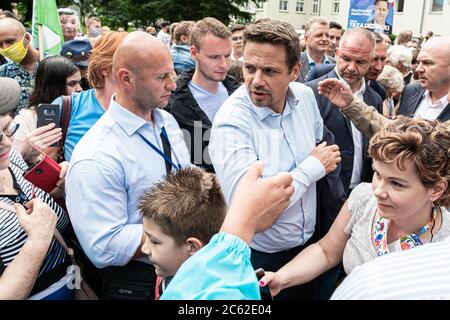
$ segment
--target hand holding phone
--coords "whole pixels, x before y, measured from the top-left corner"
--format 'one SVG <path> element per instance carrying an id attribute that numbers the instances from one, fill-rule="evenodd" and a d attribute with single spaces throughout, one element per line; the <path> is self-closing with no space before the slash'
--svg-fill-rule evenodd
<path id="1" fill-rule="evenodd" d="M 57 185 L 59 179 L 61 168 L 54 160 L 47 155 L 42 155 L 38 160 L 38 162 L 27 170 L 24 175 L 24 178 L 38 187 L 47 192 L 53 191 Z"/>
<path id="2" fill-rule="evenodd" d="M 47 125 L 52 123 L 55 124 L 55 128 L 59 128 L 60 126 L 60 106 L 56 104 L 39 104 L 37 107 L 37 128 L 39 128 Z M 55 147 L 59 145 L 55 142 L 51 147 Z"/>
<path id="3" fill-rule="evenodd" d="M 261 300 L 265 301 L 269 300 L 273 300 L 273 298 L 270 292 L 270 290 L 268 286 L 267 285 L 265 286 L 260 286 L 259 289 L 260 287 Z M 256 275 L 259 282 L 265 275 L 265 270 L 261 268 L 255 270 Z"/>

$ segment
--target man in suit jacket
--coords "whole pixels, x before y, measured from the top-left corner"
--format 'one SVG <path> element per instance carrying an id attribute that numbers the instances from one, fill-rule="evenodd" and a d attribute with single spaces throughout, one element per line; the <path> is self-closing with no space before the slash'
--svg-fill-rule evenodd
<path id="1" fill-rule="evenodd" d="M 355 95 L 363 99 L 365 103 L 376 107 L 380 113 L 382 110 L 382 101 L 380 97 L 373 89 L 366 85 L 364 78 L 369 69 L 375 41 L 373 34 L 369 31 L 359 28 L 347 30 L 342 39 L 340 46 L 337 50 L 336 54 L 337 62 L 335 69 L 320 78 L 306 84 L 313 89 L 325 126 L 335 135 L 336 141 L 341 151 L 342 164 L 340 176 L 345 190 L 347 194 L 358 184 L 363 181 L 371 181 L 372 176 L 371 161 L 367 153 L 368 139 L 362 135 L 346 117 L 329 100 L 322 96 L 318 95 L 318 83 L 322 80 L 330 78 L 338 78 L 347 82 Z"/>
<path id="2" fill-rule="evenodd" d="M 379 83 L 376 79 L 382 72 L 386 63 L 387 57 L 387 48 L 386 44 L 382 35 L 378 33 L 374 33 L 375 39 L 375 45 L 369 69 L 365 77 L 368 86 L 369 86 L 380 96 L 383 101 L 386 99 L 386 91 Z M 309 73 L 307 81 L 311 81 L 321 77 L 334 69 L 335 65 L 333 64 L 319 66 Z"/>
<path id="3" fill-rule="evenodd" d="M 301 71 L 296 81 L 304 83 L 308 77 L 308 74 L 318 66 L 336 62 L 333 58 L 326 55 L 329 44 L 329 22 L 325 19 L 318 17 L 312 17 L 307 23 L 305 29 L 305 38 L 306 50 L 300 55 Z"/>
<path id="4" fill-rule="evenodd" d="M 402 98 L 398 114 L 412 117 L 429 119 L 431 120 L 436 119 L 445 121 L 450 119 L 450 104 L 447 96 L 450 85 L 450 36 L 433 37 L 425 43 L 418 56 L 419 65 L 416 70 L 419 74 L 420 83 L 414 83 L 407 86 L 402 93 Z"/>

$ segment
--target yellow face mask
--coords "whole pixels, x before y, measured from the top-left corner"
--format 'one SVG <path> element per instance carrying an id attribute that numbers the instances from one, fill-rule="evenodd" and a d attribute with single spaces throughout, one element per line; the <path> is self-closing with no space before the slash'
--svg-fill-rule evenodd
<path id="1" fill-rule="evenodd" d="M 24 47 L 23 42 L 25 35 L 24 36 L 20 41 L 19 41 L 15 43 L 9 47 L 5 49 L 0 49 L 0 54 L 14 62 L 19 63 L 24 59 L 27 53 L 28 49 L 28 47 L 26 48 Z"/>

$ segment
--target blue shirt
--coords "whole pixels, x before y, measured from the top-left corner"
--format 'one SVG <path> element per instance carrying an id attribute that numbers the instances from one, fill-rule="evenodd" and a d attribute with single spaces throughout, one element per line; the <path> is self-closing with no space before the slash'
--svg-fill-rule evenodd
<path id="1" fill-rule="evenodd" d="M 213 236 L 208 244 L 183 263 L 170 283 L 162 295 L 161 300 L 261 300 L 258 281 L 250 261 L 251 250 L 244 241 L 233 235 L 225 233 L 220 233 Z"/>
<path id="2" fill-rule="evenodd" d="M 73 227 L 85 253 L 98 268 L 126 265 L 134 255 L 140 245 L 143 232 L 142 219 L 137 208 L 138 200 L 142 193 L 166 175 L 165 160 L 143 140 L 139 133 L 161 150 L 163 149 L 160 137 L 162 126 L 166 129 L 172 148 L 172 161 L 183 166 L 190 166 L 190 157 L 183 139 L 183 134 L 174 118 L 168 112 L 158 109 L 153 109 L 153 119 L 155 126 L 125 109 L 115 102 L 113 96 L 108 110 L 79 142 L 75 148 L 66 179 L 66 202 Z M 148 257 L 143 257 L 142 261 L 148 262 Z"/>
<path id="3" fill-rule="evenodd" d="M 71 95 L 72 103 L 71 115 L 66 138 L 64 145 L 64 155 L 66 160 L 70 161 L 74 149 L 76 145 L 84 135 L 97 121 L 105 112 L 105 111 L 96 98 L 94 89 L 90 89 L 79 93 L 74 93 Z M 59 104 L 62 108 L 62 98 L 58 97 L 52 104 Z"/>
<path id="4" fill-rule="evenodd" d="M 35 68 L 33 73 L 31 74 L 24 68 L 19 64 L 10 60 L 9 62 L 1 66 L 0 67 L 0 77 L 6 77 L 14 79 L 19 83 L 21 89 L 20 100 L 19 104 L 15 110 L 15 114 L 18 114 L 21 109 L 28 107 L 29 103 L 29 97 L 32 93 L 34 89 L 35 78 L 35 74 L 37 69 L 39 65 L 39 62 L 36 63 Z"/>
<path id="5" fill-rule="evenodd" d="M 310 72 L 312 72 L 316 67 L 316 63 L 309 55 L 307 51 L 306 50 L 307 60 L 308 58 L 308 63 L 310 67 Z M 329 64 L 331 63 L 326 54 L 325 54 L 323 59 L 322 61 L 322 65 Z"/>
<path id="6" fill-rule="evenodd" d="M 217 92 L 214 94 L 203 88 L 199 85 L 191 80 L 188 84 L 189 89 L 197 102 L 199 106 L 202 110 L 207 116 L 211 123 L 213 122 L 217 112 L 229 95 L 227 90 L 223 83 L 219 81 Z"/>
<path id="7" fill-rule="evenodd" d="M 309 155 L 316 145 L 323 137 L 323 122 L 312 90 L 301 83 L 290 83 L 287 94 L 285 108 L 282 114 L 275 113 L 269 107 L 257 107 L 251 102 L 245 86 L 241 86 L 227 99 L 217 114 L 213 124 L 209 149 L 213 165 L 222 187 L 227 202 L 231 203 L 233 193 L 241 178 L 251 165 L 258 160 L 262 160 L 264 164 L 263 177 L 273 176 L 281 172 L 290 172 L 294 180 L 295 192 L 291 198 L 290 205 L 271 228 L 254 236 L 251 247 L 257 250 L 270 253 L 286 250 L 305 243 L 313 235 L 316 219 L 316 181 L 325 176 L 325 169 L 318 159 Z"/>
<path id="8" fill-rule="evenodd" d="M 195 69 L 196 68 L 196 64 L 195 60 L 191 57 L 190 52 L 190 46 L 186 45 L 173 45 L 170 50 L 170 53 L 172 57 L 174 65 L 174 69 L 181 73 L 182 72 Z"/>

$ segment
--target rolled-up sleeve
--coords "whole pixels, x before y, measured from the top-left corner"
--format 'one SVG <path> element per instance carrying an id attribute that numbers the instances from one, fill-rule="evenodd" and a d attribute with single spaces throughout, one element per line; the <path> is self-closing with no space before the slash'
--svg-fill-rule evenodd
<path id="1" fill-rule="evenodd" d="M 121 266 L 127 264 L 132 258 L 140 245 L 143 231 L 142 224 L 132 224 L 128 222 L 129 217 L 127 205 L 127 196 L 124 178 L 115 169 L 99 163 L 93 160 L 81 160 L 70 167 L 66 181 L 66 199 L 68 210 L 73 227 L 83 249 L 86 254 L 96 267 L 101 268 L 109 266 Z"/>

